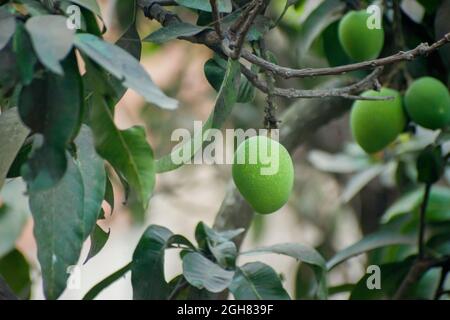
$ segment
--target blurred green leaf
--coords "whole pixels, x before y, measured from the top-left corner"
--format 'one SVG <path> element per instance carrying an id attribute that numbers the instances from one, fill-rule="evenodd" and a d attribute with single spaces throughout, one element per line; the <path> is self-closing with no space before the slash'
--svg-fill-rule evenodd
<path id="1" fill-rule="evenodd" d="M 25 28 L 23 23 L 19 23 L 17 26 L 16 31 L 13 38 L 13 50 L 16 56 L 18 69 L 20 73 L 21 82 L 25 85 L 29 85 L 33 79 L 34 75 L 34 68 L 37 62 L 37 58 L 32 47 L 31 39 L 28 33 Z"/>
<path id="2" fill-rule="evenodd" d="M 12 108 L 0 114 L 0 144 L 2 151 L 0 154 L 0 189 L 2 188 L 9 169 L 25 140 L 29 132 L 28 128 L 23 125 L 21 121 L 16 108 Z"/>
<path id="3" fill-rule="evenodd" d="M 77 34 L 75 38 L 75 46 L 90 58 L 104 68 L 118 79 L 122 80 L 122 84 L 127 87 L 134 90 L 145 98 L 147 102 L 153 103 L 163 108 L 174 109 L 177 107 L 177 101 L 166 96 L 153 82 L 148 74 L 134 57 L 122 48 L 106 42 L 96 36 L 89 34 Z"/>
<path id="4" fill-rule="evenodd" d="M 206 141 L 208 129 L 215 128 L 220 128 L 230 114 L 237 99 L 237 93 L 236 95 L 240 77 L 240 65 L 238 61 L 229 59 L 228 64 L 227 71 L 222 85 L 215 103 L 214 109 L 203 126 L 201 135 L 195 135 L 192 139 L 187 141 L 179 148 L 157 160 L 156 165 L 156 169 L 157 173 L 161 173 L 177 169 L 190 160 L 197 152 L 204 141 Z M 181 158 L 185 162 L 180 164 L 172 162 L 174 157 L 177 158 Z M 188 151 L 185 155 L 183 149 L 187 149 Z"/>
<path id="5" fill-rule="evenodd" d="M 28 32 L 29 32 L 33 46 L 39 59 L 43 65 L 56 74 L 63 75 L 64 71 L 60 63 L 68 54 L 73 45 L 75 31 L 66 27 L 66 17 L 57 15 L 41 15 L 29 18 L 25 25 Z"/>
<path id="6" fill-rule="evenodd" d="M 207 29 L 210 27 L 199 26 L 183 22 L 179 22 L 181 23 L 171 24 L 165 27 L 162 27 L 149 35 L 141 41 L 148 42 L 152 42 L 157 44 L 161 44 L 181 37 L 194 36 Z"/>
<path id="7" fill-rule="evenodd" d="M 5 256 L 0 259 L 0 274 L 5 280 L 16 296 L 22 299 L 29 299 L 31 291 L 31 284 L 30 267 L 27 261 L 20 251 L 14 249 Z"/>
<path id="8" fill-rule="evenodd" d="M 71 3 L 77 4 L 89 10 L 98 16 L 101 17 L 101 13 L 100 8 L 97 2 L 97 0 L 70 0 Z"/>
<path id="9" fill-rule="evenodd" d="M 183 275 L 179 275 L 173 279 L 169 282 L 170 290 L 172 293 L 179 292 L 175 296 L 170 298 L 177 300 L 210 300 L 214 298 L 214 295 L 205 289 L 199 289 L 189 284 L 188 285 L 184 284 L 187 282 Z"/>
<path id="10" fill-rule="evenodd" d="M 12 180 L 9 180 L 2 189 L 0 193 L 0 197 L 4 203 L 0 207 L 0 258 L 13 249 L 17 240 L 22 233 L 26 223 L 30 216 L 27 201 L 25 194 L 26 190 L 26 186 L 22 179 L 16 179 Z"/>
<path id="11" fill-rule="evenodd" d="M 411 245 L 415 243 L 415 238 L 399 234 L 397 230 L 386 229 L 382 229 L 366 236 L 359 241 L 352 245 L 340 251 L 333 257 L 327 262 L 326 266 L 329 271 L 341 263 L 353 257 L 358 255 L 378 248 L 392 245 L 405 244 L 411 244 Z"/>
<path id="12" fill-rule="evenodd" d="M 348 155 L 343 153 L 335 154 L 331 154 L 323 151 L 317 150 L 312 150 L 308 155 L 308 159 L 311 164 L 316 168 L 322 171 L 336 173 L 341 173 L 345 174 L 357 172 L 362 170 L 366 168 L 371 165 L 367 157 L 357 157 L 352 155 Z"/>
<path id="13" fill-rule="evenodd" d="M 409 271 L 414 260 L 412 259 L 408 259 L 404 261 L 388 264 L 380 265 L 380 271 L 381 289 L 369 289 L 366 282 L 371 275 L 370 273 L 364 275 L 361 279 L 355 286 L 351 293 L 350 299 L 355 300 L 368 300 L 387 299 L 392 298 L 399 287 L 403 279 Z"/>
<path id="14" fill-rule="evenodd" d="M 175 0 L 178 4 L 185 7 L 199 10 L 209 12 L 211 12 L 211 6 L 208 0 Z M 218 11 L 220 12 L 229 13 L 232 11 L 232 5 L 231 0 L 217 0 Z"/>
<path id="15" fill-rule="evenodd" d="M 307 53 L 315 39 L 331 24 L 341 17 L 345 8 L 345 3 L 338 0 L 325 0 L 312 12 L 302 24 L 298 37 L 300 39 L 298 47 L 298 58 L 301 59 Z"/>
<path id="16" fill-rule="evenodd" d="M 350 178 L 341 194 L 340 198 L 343 203 L 347 203 L 369 183 L 379 175 L 382 173 L 386 166 L 380 164 L 376 164 L 354 175 Z"/>
<path id="17" fill-rule="evenodd" d="M 9 41 L 13 35 L 16 27 L 16 21 L 14 15 L 9 12 L 6 8 L 2 7 L 0 9 L 0 50 L 2 50 L 6 45 Z"/>
<path id="18" fill-rule="evenodd" d="M 236 300 L 288 300 L 291 298 L 283 287 L 279 277 L 271 267 L 260 262 L 254 262 L 252 263 L 248 263 L 243 266 L 238 268 L 229 287 L 230 290 Z"/>
<path id="19" fill-rule="evenodd" d="M 216 293 L 220 292 L 226 289 L 230 284 L 234 274 L 234 271 L 227 271 L 211 261 L 199 253 L 187 253 L 183 258 L 183 275 L 190 284 L 199 289 L 203 289 L 204 288 L 211 292 Z"/>

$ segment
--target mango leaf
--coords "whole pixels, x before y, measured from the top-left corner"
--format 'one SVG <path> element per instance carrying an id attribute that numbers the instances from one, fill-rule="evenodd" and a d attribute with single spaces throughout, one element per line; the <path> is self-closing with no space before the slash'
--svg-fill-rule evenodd
<path id="1" fill-rule="evenodd" d="M 0 198 L 3 203 L 0 207 L 0 258 L 10 251 L 14 249 L 16 241 L 22 233 L 26 223 L 31 215 L 27 204 L 27 199 L 25 195 L 26 190 L 26 186 L 22 179 L 15 179 L 13 180 L 9 180 L 0 192 Z"/>
<path id="2" fill-rule="evenodd" d="M 89 10 L 98 16 L 101 17 L 101 13 L 100 8 L 97 2 L 97 0 L 70 0 L 70 2 L 81 6 Z"/>
<path id="3" fill-rule="evenodd" d="M 220 128 L 230 114 L 233 107 L 236 102 L 240 76 L 240 66 L 239 62 L 230 59 L 228 62 L 226 74 L 215 104 L 214 109 L 204 124 L 202 130 L 203 134 L 196 135 L 171 153 L 157 160 L 156 165 L 156 169 L 157 173 L 161 173 L 177 169 L 190 160 L 198 151 L 206 139 L 209 129 L 214 128 Z M 172 159 L 181 159 L 180 163 Z M 183 152 L 184 149 L 188 149 L 186 153 Z"/>
<path id="4" fill-rule="evenodd" d="M 16 27 L 16 21 L 14 15 L 9 12 L 6 8 L 0 8 L 0 50 L 2 50 L 6 45 L 9 41 L 13 35 Z"/>
<path id="5" fill-rule="evenodd" d="M 302 41 L 299 41 L 298 54 L 300 59 L 307 53 L 315 39 L 330 25 L 341 17 L 345 8 L 345 3 L 338 0 L 325 0 L 313 11 L 303 23 L 299 32 L 298 37 Z"/>
<path id="6" fill-rule="evenodd" d="M 31 39 L 22 22 L 17 25 L 16 31 L 13 38 L 13 50 L 16 56 L 17 64 L 22 84 L 26 85 L 30 84 L 34 76 L 34 68 L 37 62 L 37 58 L 32 47 Z"/>
<path id="7" fill-rule="evenodd" d="M 35 133 L 43 134 L 44 141 L 36 141 L 36 148 L 27 164 L 22 170 L 22 174 L 29 184 L 29 188 L 36 190 L 50 188 L 56 184 L 63 175 L 66 169 L 65 149 L 79 129 L 81 120 L 82 101 L 82 84 L 74 51 L 62 63 L 65 75 L 61 76 L 51 73 L 47 73 L 41 78 L 35 78 L 29 86 L 24 86 L 20 93 L 18 104 L 21 120 Z"/>
<path id="8" fill-rule="evenodd" d="M 84 212 L 83 217 L 85 221 L 85 229 L 84 238 L 87 238 L 93 231 L 100 213 L 101 207 L 106 186 L 106 174 L 104 166 L 104 162 L 95 151 L 94 140 L 90 128 L 85 125 L 83 125 L 75 142 L 77 149 L 77 164 L 83 179 L 84 191 Z"/>
<path id="9" fill-rule="evenodd" d="M 111 21 L 113 21 L 115 25 L 114 25 L 118 30 L 118 32 L 126 32 L 130 27 L 130 26 L 134 24 L 136 19 L 136 0 L 111 0 L 110 9 Z"/>
<path id="10" fill-rule="evenodd" d="M 230 284 L 234 274 L 234 271 L 229 271 L 222 268 L 199 253 L 187 253 L 183 258 L 183 274 L 187 281 L 193 286 L 199 289 L 205 289 L 211 292 L 216 293 L 220 292 L 226 289 Z"/>
<path id="11" fill-rule="evenodd" d="M 142 236 L 133 254 L 132 267 L 131 265 L 133 292 L 133 299 L 138 300 L 148 300 L 167 299 L 169 292 L 169 284 L 165 281 L 164 270 L 164 259 L 165 251 L 167 247 L 167 243 L 173 235 L 171 231 L 161 226 L 151 225 L 147 229 Z"/>
<path id="12" fill-rule="evenodd" d="M 86 55 L 105 69 L 118 79 L 122 81 L 122 85 L 134 90 L 145 98 L 146 101 L 167 109 L 176 109 L 178 102 L 166 96 L 153 82 L 150 77 L 137 60 L 122 48 L 106 42 L 96 36 L 89 34 L 77 34 L 74 41 L 75 46 Z"/>
<path id="13" fill-rule="evenodd" d="M 0 114 L 0 145 L 2 149 L 0 156 L 0 189 L 2 188 L 9 169 L 25 140 L 29 132 L 29 129 L 25 127 L 21 121 L 16 108 L 11 108 Z"/>
<path id="14" fill-rule="evenodd" d="M 170 299 L 175 300 L 210 300 L 214 299 L 214 294 L 210 293 L 205 289 L 199 289 L 189 284 L 186 285 L 186 280 L 183 275 L 179 275 L 170 281 L 169 283 L 171 294 Z"/>
<path id="15" fill-rule="evenodd" d="M 27 261 L 20 251 L 14 249 L 5 256 L 0 259 L 0 276 L 4 278 L 15 295 L 22 299 L 29 299 L 31 291 L 31 286 L 30 267 Z"/>
<path id="16" fill-rule="evenodd" d="M 320 299 L 326 299 L 327 295 L 326 288 L 326 263 L 324 258 L 314 249 L 301 244 L 293 243 L 284 243 L 266 247 L 258 248 L 240 254 L 247 255 L 251 255 L 263 253 L 271 253 L 284 255 L 289 256 L 299 261 L 309 265 L 314 270 L 316 277 L 317 281 L 317 285 L 316 294 Z"/>
<path id="17" fill-rule="evenodd" d="M 64 59 L 70 51 L 73 45 L 75 31 L 66 27 L 66 17 L 57 15 L 41 15 L 39 16 L 35 16 L 28 19 L 25 26 L 30 35 L 33 46 L 39 59 L 43 65 L 56 74 L 63 75 L 64 71 L 60 63 L 60 61 Z"/>
<path id="18" fill-rule="evenodd" d="M 344 203 L 348 202 L 369 183 L 379 175 L 382 173 L 386 166 L 377 164 L 370 167 L 369 168 L 359 172 L 350 178 L 343 191 L 339 199 Z"/>
<path id="19" fill-rule="evenodd" d="M 212 11 L 211 6 L 208 0 L 175 0 L 175 2 L 182 6 L 203 11 L 210 12 Z M 217 0 L 218 11 L 220 12 L 229 13 L 232 11 L 232 5 L 231 0 Z"/>
<path id="20" fill-rule="evenodd" d="M 175 24 L 171 24 L 165 27 L 160 28 L 143 39 L 142 41 L 147 42 L 152 42 L 157 44 L 161 44 L 165 42 L 179 38 L 179 37 L 194 36 L 207 29 L 211 29 L 209 27 L 201 26 L 194 25 L 189 23 L 182 22 Z"/>
<path id="21" fill-rule="evenodd" d="M 90 248 L 87 256 L 84 262 L 84 264 L 86 263 L 100 252 L 106 244 L 109 238 L 110 234 L 110 230 L 107 231 L 109 232 L 105 232 L 101 227 L 96 224 L 94 229 L 91 233 L 90 238 Z"/>
<path id="22" fill-rule="evenodd" d="M 381 279 L 381 289 L 376 289 L 370 290 L 367 285 L 368 279 L 372 274 L 368 273 L 363 276 L 354 287 L 351 293 L 350 300 L 375 300 L 388 299 L 392 298 L 399 287 L 403 279 L 410 269 L 413 262 L 412 258 L 404 261 L 380 265 Z"/>
<path id="23" fill-rule="evenodd" d="M 93 104 L 91 110 L 90 124 L 94 134 L 95 143 L 97 152 L 105 159 L 109 161 L 114 168 L 127 180 L 137 197 L 137 201 L 142 209 L 146 208 L 154 187 L 155 181 L 155 173 L 153 157 L 153 152 L 147 142 L 144 128 L 140 127 L 133 127 L 126 130 L 119 130 L 115 125 L 113 111 L 102 96 L 95 95 L 93 99 Z"/>
<path id="24" fill-rule="evenodd" d="M 340 251 L 332 258 L 327 262 L 326 266 L 329 271 L 341 263 L 348 259 L 363 253 L 379 248 L 394 245 L 404 244 L 405 245 L 412 245 L 415 243 L 415 239 L 412 237 L 399 234 L 397 230 L 392 230 L 388 228 L 376 232 L 366 236 L 362 239 L 354 244 Z"/>
<path id="25" fill-rule="evenodd" d="M 47 10 L 47 9 L 41 2 L 33 0 L 17 0 L 17 2 L 23 4 L 28 13 L 32 16 L 46 15 L 51 13 Z"/>
<path id="26" fill-rule="evenodd" d="M 381 219 L 382 223 L 387 223 L 397 216 L 412 212 L 419 207 L 422 201 L 424 193 L 424 188 L 419 188 L 415 190 L 405 194 L 390 206 L 384 214 Z"/>
<path id="27" fill-rule="evenodd" d="M 102 291 L 116 281 L 123 277 L 126 273 L 130 271 L 131 267 L 131 262 L 126 265 L 107 277 L 98 283 L 93 287 L 84 295 L 83 300 L 92 300 Z"/>
<path id="28" fill-rule="evenodd" d="M 68 278 L 67 268 L 76 264 L 79 258 L 84 238 L 84 223 L 83 214 L 84 192 L 82 176 L 75 163 L 72 159 L 69 159 L 66 173 L 56 186 L 50 189 L 42 191 L 37 191 L 31 190 L 29 193 L 29 204 L 34 220 L 34 234 L 36 239 L 38 250 L 38 257 L 41 267 L 44 285 L 44 293 L 47 299 L 57 299 L 65 289 Z"/>
<path id="29" fill-rule="evenodd" d="M 252 262 L 238 268 L 232 281 L 229 287 L 229 289 L 233 295 L 237 300 L 288 300 L 291 298 L 283 287 L 279 277 L 271 267 L 260 262 Z"/>

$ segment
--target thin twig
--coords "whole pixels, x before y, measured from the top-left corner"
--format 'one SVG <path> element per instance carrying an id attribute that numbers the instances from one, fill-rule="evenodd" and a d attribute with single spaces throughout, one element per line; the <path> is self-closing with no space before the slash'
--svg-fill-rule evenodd
<path id="1" fill-rule="evenodd" d="M 420 212 L 419 230 L 418 243 L 418 252 L 419 258 L 421 261 L 425 257 L 424 240 L 426 223 L 425 218 L 426 220 L 426 212 L 429 201 L 432 185 L 433 184 L 427 183 L 425 189 L 424 198 L 421 205 Z"/>
<path id="2" fill-rule="evenodd" d="M 259 57 L 246 50 L 242 50 L 241 56 L 248 61 L 259 66 L 264 69 L 270 70 L 275 74 L 286 79 L 295 77 L 300 78 L 321 76 L 334 75 L 339 75 L 358 70 L 369 69 L 392 64 L 404 61 L 410 61 L 415 59 L 420 56 L 425 56 L 440 48 L 450 42 L 450 33 L 447 33 L 444 37 L 430 46 L 426 43 L 422 43 L 412 50 L 406 51 L 402 51 L 390 56 L 378 59 L 340 66 L 328 68 L 316 68 L 294 69 L 280 66 Z"/>
<path id="3" fill-rule="evenodd" d="M 220 39 L 223 39 L 224 37 L 222 30 L 220 21 L 221 19 L 218 8 L 216 0 L 210 0 L 210 3 L 212 10 L 213 25 L 215 29 L 215 30 L 218 35 Z"/>

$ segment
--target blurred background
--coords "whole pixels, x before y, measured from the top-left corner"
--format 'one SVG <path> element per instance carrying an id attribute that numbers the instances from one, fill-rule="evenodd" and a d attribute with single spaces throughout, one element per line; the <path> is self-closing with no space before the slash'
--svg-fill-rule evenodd
<path id="1" fill-rule="evenodd" d="M 391 178 L 393 167 L 352 180 L 350 175 L 369 167 L 371 161 L 353 144 L 349 130 L 348 114 L 316 132 L 293 156 L 295 164 L 295 189 L 287 205 L 275 214 L 265 216 L 257 215 L 245 239 L 242 250 L 285 242 L 298 242 L 317 248 L 328 260 L 337 251 L 355 242 L 365 234 L 373 232 L 377 227 L 380 216 L 398 195 Z M 158 175 L 156 188 L 144 221 L 138 221 L 123 203 L 125 194 L 118 185 L 114 185 L 115 203 L 113 212 L 105 202 L 104 208 L 107 218 L 102 225 L 105 231 L 110 230 L 110 237 L 104 249 L 87 263 L 82 265 L 90 246 L 87 242 L 80 260 L 81 270 L 81 289 L 66 289 L 61 299 L 80 299 L 95 284 L 130 261 L 134 249 L 145 228 L 151 224 L 161 225 L 194 241 L 195 226 L 200 220 L 211 226 L 224 197 L 231 175 L 230 165 L 187 165 L 177 170 Z M 192 129 L 194 120 L 205 120 L 213 107 L 216 93 L 205 78 L 203 67 L 206 61 L 212 57 L 212 52 L 205 47 L 182 41 L 173 41 L 161 46 L 144 43 L 141 62 L 156 84 L 169 95 L 178 99 L 181 107 L 176 112 L 168 112 L 147 104 L 134 92 L 128 91 L 116 108 L 116 122 L 121 129 L 136 125 L 144 125 L 157 158 L 169 152 L 174 144 L 169 140 L 173 130 L 179 128 Z M 320 4 L 321 0 L 311 0 L 290 8 L 280 26 L 270 31 L 267 39 L 268 47 L 278 58 L 281 65 L 318 67 L 328 65 L 327 55 L 335 53 L 325 46 L 322 37 L 315 39 L 306 53 L 302 46 L 302 24 L 311 12 Z M 23 192 L 25 188 L 21 180 L 8 181 L 0 196 L 11 201 L 23 215 L 25 226 L 16 245 L 32 266 L 33 286 L 31 292 L 31 299 L 43 299 L 42 284 L 36 253 L 36 246 L 32 232 L 33 224 Z M 292 297 L 301 297 L 304 290 L 314 278 L 310 271 L 291 258 L 273 255 L 239 257 L 239 263 L 259 260 L 272 266 L 282 277 L 284 286 Z M 259 94 L 253 103 L 237 105 L 225 128 L 263 128 L 265 97 Z M 348 260 L 333 271 L 328 278 L 331 286 L 355 282 L 365 273 L 364 256 Z M 130 273 L 103 291 L 97 299 L 131 299 L 132 295 Z M 114 17 L 114 0 L 99 1 L 107 28 L 106 39 L 113 42 L 119 37 Z M 166 279 L 169 280 L 181 272 L 181 264 L 177 250 L 166 252 Z M 137 18 L 141 39 L 159 27 L 159 23 L 147 20 L 139 10 Z M 289 80 L 292 86 L 308 88 L 328 79 Z M 285 1 L 272 1 L 271 15 L 276 19 L 284 8 Z M 295 101 L 277 99 L 279 114 Z M 186 21 L 195 21 L 195 15 L 185 10 L 178 12 Z M 330 296 L 335 299 L 348 298 L 346 293 Z"/>

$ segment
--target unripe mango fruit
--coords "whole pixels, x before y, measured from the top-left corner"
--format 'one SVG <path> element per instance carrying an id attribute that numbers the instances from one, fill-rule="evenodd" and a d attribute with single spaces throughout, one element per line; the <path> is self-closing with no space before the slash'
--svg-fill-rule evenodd
<path id="1" fill-rule="evenodd" d="M 340 20 L 338 31 L 339 40 L 344 50 L 349 57 L 357 61 L 371 60 L 377 58 L 380 54 L 384 44 L 384 29 L 369 29 L 367 22 L 371 15 L 364 11 L 350 11 Z"/>
<path id="2" fill-rule="evenodd" d="M 382 88 L 379 92 L 371 90 L 361 94 L 365 97 L 374 97 L 378 96 L 391 97 L 395 98 L 391 100 L 374 101 L 368 100 L 358 100 L 353 104 L 350 117 L 352 134 L 357 143 L 368 153 L 374 153 L 380 151 L 395 140 L 405 127 L 406 123 L 406 117 L 403 110 L 400 93 L 394 90 L 386 88 Z"/>
<path id="3" fill-rule="evenodd" d="M 442 128 L 450 124 L 450 94 L 447 88 L 443 83 L 436 79 L 431 77 L 422 77 L 412 83 L 405 95 L 405 105 L 407 113 L 413 121 L 423 127 L 434 130 Z"/>
<path id="4" fill-rule="evenodd" d="M 257 213 L 266 214 L 272 213 L 279 209 L 287 202 L 292 191 L 294 180 L 294 168 L 292 160 L 287 150 L 281 144 L 274 140 L 264 136 L 256 136 L 248 139 L 241 143 L 236 150 L 232 170 L 233 179 L 236 186 L 242 195 Z"/>

